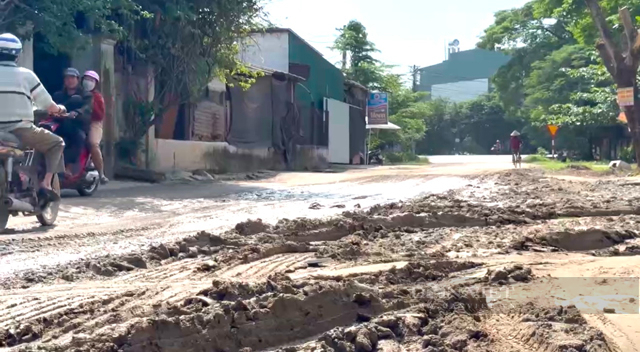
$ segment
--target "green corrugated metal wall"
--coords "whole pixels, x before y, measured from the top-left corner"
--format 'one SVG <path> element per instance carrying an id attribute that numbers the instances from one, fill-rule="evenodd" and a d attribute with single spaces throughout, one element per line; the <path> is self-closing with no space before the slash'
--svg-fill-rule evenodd
<path id="1" fill-rule="evenodd" d="M 442 63 L 420 69 L 420 90 L 429 91 L 432 85 L 487 78 L 492 77 L 500 67 L 508 63 L 510 59 L 510 57 L 501 52 L 491 51 L 480 49 L 474 49 L 451 54 L 448 60 Z"/>
<path id="2" fill-rule="evenodd" d="M 323 98 L 326 97 L 341 101 L 344 101 L 344 77 L 342 73 L 336 66 L 329 62 L 321 55 L 313 49 L 306 43 L 295 35 L 291 33 L 289 35 L 289 59 L 290 63 L 296 63 L 310 65 L 310 75 L 308 81 L 302 82 L 311 92 L 316 108 L 322 109 L 323 103 Z M 308 93 L 303 89 L 297 87 L 296 92 L 297 98 L 299 102 L 309 102 L 311 98 Z"/>

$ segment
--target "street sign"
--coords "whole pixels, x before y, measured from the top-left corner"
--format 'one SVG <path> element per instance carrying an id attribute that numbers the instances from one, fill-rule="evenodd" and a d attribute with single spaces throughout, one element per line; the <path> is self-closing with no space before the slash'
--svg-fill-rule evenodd
<path id="1" fill-rule="evenodd" d="M 555 159 L 555 137 L 557 132 L 559 128 L 559 126 L 551 124 L 549 124 L 548 123 L 547 128 L 551 136 L 552 147 L 551 151 L 552 155 L 552 158 Z"/>
<path id="2" fill-rule="evenodd" d="M 623 107 L 628 106 L 633 106 L 634 104 L 634 91 L 633 87 L 629 87 L 627 88 L 618 88 L 617 93 L 617 97 L 619 106 Z"/>
<path id="3" fill-rule="evenodd" d="M 626 114 L 623 112 L 621 112 L 618 117 L 618 120 L 621 121 L 621 122 L 626 124 L 628 122 L 627 119 Z"/>
<path id="4" fill-rule="evenodd" d="M 369 98 L 367 102 L 367 109 L 368 119 L 367 123 L 370 125 L 384 125 L 388 124 L 388 93 L 377 93 L 370 93 Z"/>

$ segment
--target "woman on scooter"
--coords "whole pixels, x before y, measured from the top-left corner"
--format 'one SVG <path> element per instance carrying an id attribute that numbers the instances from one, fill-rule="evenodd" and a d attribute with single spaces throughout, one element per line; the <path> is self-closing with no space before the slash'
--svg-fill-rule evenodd
<path id="1" fill-rule="evenodd" d="M 63 90 L 58 92 L 53 95 L 53 101 L 59 104 L 64 104 L 71 100 L 73 96 L 80 96 L 83 102 L 79 104 L 70 104 L 74 107 L 69 109 L 69 118 L 63 119 L 60 126 L 55 133 L 64 138 L 66 146 L 64 153 L 64 157 L 67 170 L 66 171 L 67 175 L 74 175 L 73 168 L 78 162 L 79 157 L 82 150 L 86 145 L 86 135 L 88 131 L 93 107 L 93 95 L 82 87 L 79 83 L 80 75 L 78 70 L 74 68 L 67 68 L 64 73 L 64 86 Z"/>
<path id="2" fill-rule="evenodd" d="M 103 185 L 109 182 L 108 178 L 103 174 L 104 164 L 100 148 L 100 144 L 103 134 L 103 122 L 105 115 L 105 107 L 104 98 L 97 88 L 100 81 L 100 78 L 97 72 L 89 70 L 84 73 L 82 80 L 82 85 L 84 89 L 93 94 L 93 108 L 90 127 L 89 126 L 88 142 L 93 162 L 100 176 L 100 180 Z"/>

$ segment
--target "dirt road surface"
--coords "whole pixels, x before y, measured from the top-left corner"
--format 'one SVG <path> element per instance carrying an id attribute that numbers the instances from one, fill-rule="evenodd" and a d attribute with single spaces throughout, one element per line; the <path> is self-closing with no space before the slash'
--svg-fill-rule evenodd
<path id="1" fill-rule="evenodd" d="M 640 189 L 635 179 L 583 175 L 562 178 L 534 169 L 512 170 L 508 161 L 489 157 L 480 161 L 444 158 L 429 166 L 398 166 L 342 170 L 320 173 L 259 173 L 231 182 L 195 182 L 154 185 L 115 182 L 93 198 L 65 197 L 56 228 L 41 228 L 30 218 L 11 219 L 10 230 L 0 238 L 0 350 L 83 351 L 355 351 L 556 351 L 560 352 L 638 351 L 640 347 L 639 291 L 640 261 Z"/>

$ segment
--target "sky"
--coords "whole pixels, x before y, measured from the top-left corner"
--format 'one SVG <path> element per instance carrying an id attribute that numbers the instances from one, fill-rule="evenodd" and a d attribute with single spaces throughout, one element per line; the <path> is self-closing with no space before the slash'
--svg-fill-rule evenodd
<path id="1" fill-rule="evenodd" d="M 337 35 L 336 28 L 341 27 L 353 19 L 360 21 L 367 29 L 370 39 L 380 51 L 375 57 L 387 64 L 396 65 L 395 73 L 409 73 L 409 66 L 416 65 L 423 67 L 443 62 L 445 54 L 445 43 L 458 38 L 461 50 L 472 49 L 485 29 L 492 24 L 495 12 L 524 5 L 529 0 L 353 0 L 268 0 L 266 7 L 270 21 L 278 27 L 290 28 L 321 52 L 329 62 L 335 63 L 340 60 L 340 54 L 329 49 Z"/>

